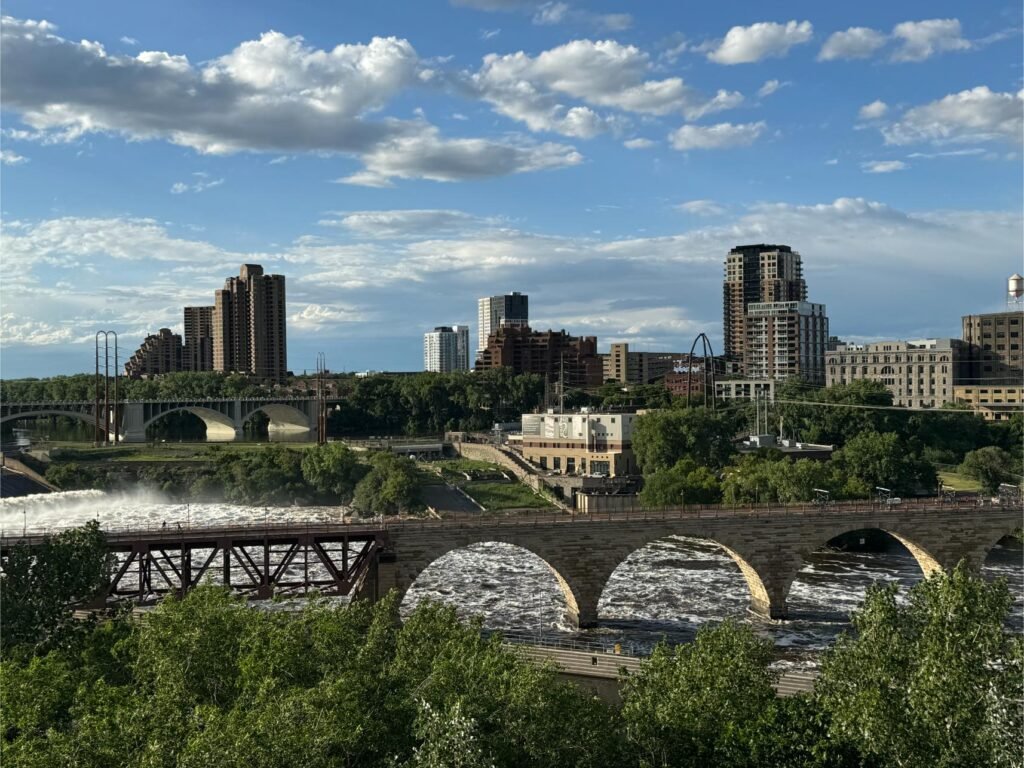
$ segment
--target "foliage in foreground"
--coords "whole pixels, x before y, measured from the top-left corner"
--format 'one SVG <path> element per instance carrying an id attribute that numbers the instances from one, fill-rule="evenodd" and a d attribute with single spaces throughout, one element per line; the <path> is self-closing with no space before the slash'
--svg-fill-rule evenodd
<path id="1" fill-rule="evenodd" d="M 217 587 L 200 587 L 181 601 L 168 598 L 140 623 L 121 616 L 62 636 L 26 635 L 15 648 L 5 647 L 0 669 L 0 746 L 5 766 L 209 766 L 501 766 L 796 768 L 955 768 L 1019 766 L 1024 643 L 1003 630 L 1011 599 L 1005 582 L 988 583 L 960 568 L 950 575 L 935 575 L 913 588 L 906 605 L 897 601 L 894 587 L 874 587 L 852 622 L 855 630 L 826 655 L 815 694 L 781 699 L 772 691 L 772 645 L 747 627 L 730 622 L 701 628 L 694 643 L 670 649 L 663 644 L 623 686 L 624 704 L 619 711 L 557 678 L 552 669 L 526 662 L 494 637 L 482 638 L 478 623 L 460 623 L 452 608 L 424 603 L 402 624 L 394 593 L 373 607 L 363 601 L 344 608 L 314 602 L 298 613 L 257 611 Z M 26 594 L 46 605 L 63 605 L 83 594 L 79 579 L 56 579 L 43 599 L 38 591 Z M 5 601 L 4 631 L 8 632 L 10 603 Z"/>

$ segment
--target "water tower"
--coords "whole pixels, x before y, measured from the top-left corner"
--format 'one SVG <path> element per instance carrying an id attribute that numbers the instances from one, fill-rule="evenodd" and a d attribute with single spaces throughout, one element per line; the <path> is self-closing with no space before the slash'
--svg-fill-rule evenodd
<path id="1" fill-rule="evenodd" d="M 1018 272 L 1008 278 L 1008 286 L 1007 303 L 1008 309 L 1019 309 L 1024 307 L 1024 278 Z"/>

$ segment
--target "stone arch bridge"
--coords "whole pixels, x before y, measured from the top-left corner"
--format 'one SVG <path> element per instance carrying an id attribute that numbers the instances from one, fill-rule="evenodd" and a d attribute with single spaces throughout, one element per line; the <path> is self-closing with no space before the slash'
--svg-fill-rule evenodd
<path id="1" fill-rule="evenodd" d="M 173 412 L 186 411 L 198 416 L 206 426 L 208 440 L 231 441 L 241 437 L 244 425 L 254 413 L 263 412 L 270 418 L 270 429 L 277 431 L 311 432 L 315 434 L 317 427 L 316 411 L 317 400 L 309 398 L 239 398 L 233 399 L 186 399 L 131 401 L 122 402 L 117 405 L 117 417 L 111 416 L 108 423 L 103 423 L 102 414 L 100 428 L 113 434 L 115 429 L 123 442 L 146 442 L 146 429 L 161 418 Z M 0 403 L 0 423 L 41 417 L 60 416 L 74 418 L 92 425 L 96 423 L 96 404 L 90 401 L 68 402 Z"/>
<path id="2" fill-rule="evenodd" d="M 129 553 L 117 577 L 137 574 L 129 587 L 122 589 L 115 578 L 107 595 L 145 601 L 193 588 L 205 574 L 221 575 L 221 583 L 253 597 L 300 593 L 315 588 L 326 594 L 351 594 L 373 599 L 393 589 L 404 595 L 426 568 L 447 553 L 478 543 L 501 542 L 524 548 L 548 563 L 564 593 L 568 616 L 581 627 L 597 623 L 599 599 L 613 571 L 635 550 L 674 534 L 718 542 L 736 562 L 749 588 L 753 612 L 776 619 L 786 618 L 789 589 L 808 556 L 842 533 L 866 529 L 886 530 L 906 546 L 926 574 L 953 567 L 962 560 L 979 570 L 989 550 L 1021 524 L 1021 510 L 1015 506 L 987 506 L 941 503 L 929 498 L 891 508 L 864 503 L 838 504 L 832 507 L 792 506 L 753 509 L 717 507 L 610 514 L 595 518 L 558 513 L 486 519 L 399 521 L 366 524 L 304 523 L 188 528 L 173 522 L 161 529 L 108 531 L 107 544 L 112 553 Z M 0 537 L 0 552 L 5 556 L 18 541 L 39 543 L 43 535 L 30 533 L 24 537 L 9 532 Z"/>
<path id="3" fill-rule="evenodd" d="M 751 611 L 776 620 L 787 617 L 787 598 L 791 585 L 810 554 L 841 534 L 864 529 L 877 529 L 889 533 L 909 549 L 925 575 L 953 568 L 962 559 L 975 570 L 981 567 L 989 550 L 1021 524 L 1020 508 L 943 505 L 931 500 L 890 508 L 867 504 L 837 505 L 833 507 L 790 506 L 759 510 L 716 508 L 613 514 L 596 519 L 563 516 L 477 523 L 459 526 L 429 523 L 418 526 L 389 527 L 389 552 L 394 556 L 378 564 L 377 585 L 380 590 L 396 589 L 403 595 L 427 566 L 451 551 L 478 543 L 501 542 L 518 546 L 540 557 L 551 569 L 564 594 L 569 618 L 583 628 L 597 624 L 599 601 L 612 572 L 632 553 L 652 542 L 675 535 L 708 539 L 720 545 L 735 561 L 749 586 Z"/>

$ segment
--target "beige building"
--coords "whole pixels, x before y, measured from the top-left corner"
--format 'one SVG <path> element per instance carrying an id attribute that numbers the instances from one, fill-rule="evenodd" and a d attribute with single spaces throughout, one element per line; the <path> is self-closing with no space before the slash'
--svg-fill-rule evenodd
<path id="1" fill-rule="evenodd" d="M 565 474 L 620 476 L 639 474 L 631 445 L 632 433 L 637 413 L 596 413 L 582 412 L 569 414 L 524 414 L 522 418 L 521 450 L 523 457 L 539 468 Z"/>
<path id="2" fill-rule="evenodd" d="M 1021 346 L 1022 340 L 1021 334 L 1024 323 L 1024 312 L 1017 310 L 962 317 L 963 341 L 973 346 L 969 371 L 965 375 L 967 379 L 964 383 L 977 384 L 996 382 L 1011 384 L 1021 384 L 1024 379 L 1024 359 Z"/>
<path id="3" fill-rule="evenodd" d="M 611 343 L 609 353 L 601 355 L 603 363 L 603 375 L 605 381 L 615 381 L 625 384 L 648 384 L 660 379 L 672 372 L 678 361 L 689 356 L 680 353 L 670 352 L 654 352 L 630 351 L 628 343 Z"/>
<path id="4" fill-rule="evenodd" d="M 856 380 L 871 380 L 883 384 L 893 394 L 893 403 L 898 406 L 932 408 L 954 400 L 954 387 L 968 366 L 969 348 L 963 341 L 955 339 L 928 339 L 911 341 L 886 341 L 862 345 L 843 344 L 826 354 L 827 385 L 850 383 Z"/>
<path id="5" fill-rule="evenodd" d="M 829 327 L 824 305 L 800 301 L 751 303 L 748 307 L 745 322 L 744 372 L 750 379 L 779 380 L 795 377 L 814 385 L 822 386 L 826 383 L 825 368 L 825 356 Z"/>
<path id="6" fill-rule="evenodd" d="M 215 292 L 215 303 L 212 314 L 213 346 L 213 370 L 251 374 L 265 380 L 280 382 L 286 378 L 287 361 L 285 279 L 284 275 L 265 275 L 260 265 L 246 264 L 241 267 L 239 277 L 226 279 L 224 289 Z"/>
<path id="7" fill-rule="evenodd" d="M 966 405 L 989 421 L 1005 421 L 1010 419 L 1014 413 L 1018 413 L 1024 411 L 1024 384 L 989 384 L 958 385 L 953 388 L 954 401 Z"/>
<path id="8" fill-rule="evenodd" d="M 125 364 L 125 375 L 132 379 L 182 371 L 182 338 L 167 328 L 161 328 L 157 334 L 147 336 L 140 347 Z"/>

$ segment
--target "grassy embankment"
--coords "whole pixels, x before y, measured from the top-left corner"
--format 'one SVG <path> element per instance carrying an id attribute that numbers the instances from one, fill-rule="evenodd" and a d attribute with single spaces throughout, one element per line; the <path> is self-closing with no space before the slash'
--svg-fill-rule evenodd
<path id="1" fill-rule="evenodd" d="M 552 509 L 552 504 L 524 484 L 518 481 L 510 471 L 490 462 L 467 459 L 456 459 L 436 462 L 429 465 L 447 482 L 458 487 L 489 511 L 498 511 L 508 509 Z"/>
<path id="2" fill-rule="evenodd" d="M 973 492 L 977 492 L 981 490 L 981 486 L 978 482 L 955 471 L 948 470 L 938 471 L 940 481 L 945 485 L 957 491 Z"/>

